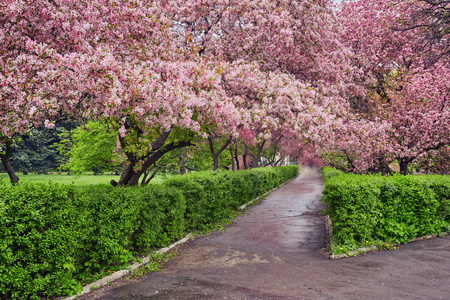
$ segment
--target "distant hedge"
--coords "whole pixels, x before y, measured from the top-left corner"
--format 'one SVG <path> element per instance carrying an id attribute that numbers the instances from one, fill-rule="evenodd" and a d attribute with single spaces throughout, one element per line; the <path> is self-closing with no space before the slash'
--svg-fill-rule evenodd
<path id="1" fill-rule="evenodd" d="M 327 207 L 325 213 L 329 215 L 332 221 L 333 229 L 332 240 L 335 246 L 348 249 L 353 249 L 368 243 L 372 244 L 381 241 L 389 243 L 403 243 L 420 236 L 448 232 L 450 224 L 450 176 L 432 175 L 412 175 L 408 176 L 396 175 L 387 176 L 377 175 L 362 175 L 348 174 L 329 168 L 321 168 L 325 184 L 323 199 Z"/>
<path id="2" fill-rule="evenodd" d="M 297 175 L 298 171 L 297 165 L 274 168 L 263 168 L 232 172 L 202 172 L 173 177 L 161 184 L 135 188 L 115 188 L 108 186 L 97 186 L 75 193 L 73 186 L 51 184 L 22 184 L 15 186 L 0 184 L 0 299 L 40 299 L 44 297 L 69 295 L 81 290 L 82 284 L 127 266 L 137 255 L 147 254 L 149 250 L 167 245 L 193 229 L 216 223 L 246 203 Z"/>

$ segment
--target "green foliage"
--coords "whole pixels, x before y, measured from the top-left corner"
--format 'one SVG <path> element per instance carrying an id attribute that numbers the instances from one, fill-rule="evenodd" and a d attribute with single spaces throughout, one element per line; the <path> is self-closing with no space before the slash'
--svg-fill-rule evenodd
<path id="1" fill-rule="evenodd" d="M 143 187 L 128 187 L 96 186 L 75 190 L 73 186 L 51 184 L 22 184 L 14 186 L 0 184 L 0 299 L 39 299 L 43 297 L 69 295 L 80 291 L 81 286 L 127 266 L 139 256 L 148 254 L 150 250 L 162 247 L 181 237 L 191 229 L 206 229 L 229 218 L 243 204 L 297 175 L 297 165 L 277 168 L 263 168 L 232 172 L 201 172 L 170 178 L 161 184 L 154 184 Z"/>
<path id="2" fill-rule="evenodd" d="M 110 185 L 110 181 L 113 179 L 119 181 L 120 175 L 109 174 L 93 175 L 92 172 L 83 174 L 68 174 L 64 172 L 50 172 L 50 174 L 29 174 L 25 176 L 21 176 L 20 183 L 46 183 L 50 182 L 61 184 L 73 184 L 76 190 L 86 188 L 93 185 Z M 152 179 L 151 184 L 156 183 L 160 183 L 166 178 L 172 176 L 163 172 L 161 175 L 157 175 Z M 9 180 L 8 174 L 4 173 L 0 173 L 0 181 L 8 182 Z"/>
<path id="3" fill-rule="evenodd" d="M 321 170 L 323 180 L 325 184 L 331 178 L 335 176 L 336 176 L 340 175 L 345 174 L 343 171 L 335 169 L 328 167 L 322 167 Z"/>
<path id="4" fill-rule="evenodd" d="M 51 185 L 29 185 L 23 184 L 15 186 L 2 185 L 0 189 L 0 298 L 7 297 L 18 299 L 40 299 L 40 296 L 65 295 L 81 290 L 81 285 L 74 278 L 75 269 L 74 265 L 75 257 L 75 250 L 78 246 L 78 241 L 76 227 L 77 223 L 73 189 L 69 186 Z"/>
<path id="5" fill-rule="evenodd" d="M 113 152 L 116 148 L 117 134 L 114 130 L 108 128 L 107 123 L 90 121 L 88 123 L 73 130 L 71 138 L 73 143 L 66 155 L 69 159 L 61 168 L 65 170 L 69 170 L 74 173 L 83 173 L 89 171 L 93 171 L 95 174 L 99 172 L 113 170 L 120 163 L 120 157 Z M 66 145 L 70 145 L 69 139 L 63 139 L 59 146 L 60 152 Z"/>
<path id="6" fill-rule="evenodd" d="M 101 272 L 105 267 L 109 270 L 114 270 L 121 265 L 126 264 L 131 258 L 127 247 L 130 243 L 130 235 L 131 235 L 138 216 L 139 207 L 131 189 L 128 193 L 123 189 L 115 189 L 108 186 L 88 188 L 78 195 L 78 201 L 79 217 L 78 230 L 80 234 L 79 238 L 81 242 L 78 251 L 78 267 L 82 278 L 85 278 L 94 273 Z"/>
<path id="7" fill-rule="evenodd" d="M 339 151 L 323 151 L 320 156 L 321 159 L 329 165 L 333 166 L 338 170 L 345 171 L 347 172 L 350 168 L 350 163 L 347 156 Z"/>
<path id="8" fill-rule="evenodd" d="M 134 196 L 140 205 L 140 210 L 138 222 L 134 228 L 135 230 L 131 238 L 133 248 L 141 252 L 147 252 L 152 248 L 159 248 L 167 245 L 171 242 L 182 237 L 185 232 L 185 221 L 186 201 L 181 191 L 175 188 L 168 188 L 162 185 L 153 185 L 143 189 L 143 193 L 140 189 L 135 189 L 136 193 Z"/>
<path id="9" fill-rule="evenodd" d="M 190 229 L 203 229 L 203 227 L 211 223 L 215 223 L 224 218 L 237 209 L 243 204 L 276 187 L 281 183 L 286 181 L 298 174 L 298 166 L 286 166 L 275 168 L 259 168 L 242 171 L 228 172 L 198 172 L 187 174 L 183 176 L 174 176 L 165 182 L 165 186 L 179 188 L 185 196 L 187 208 L 186 211 L 186 226 Z"/>
<path id="10" fill-rule="evenodd" d="M 195 147 L 190 147 L 186 148 L 187 152 L 187 160 L 186 165 L 191 169 L 198 171 L 202 171 L 213 170 L 213 160 L 209 145 L 206 140 L 201 140 L 197 142 Z M 218 157 L 219 163 L 219 169 L 228 169 L 231 165 L 231 156 L 229 150 L 225 149 Z M 222 138 L 214 142 L 214 147 L 217 152 L 224 143 L 226 139 Z"/>
<path id="11" fill-rule="evenodd" d="M 381 243 L 393 244 L 404 243 L 416 237 L 432 234 L 439 234 L 449 230 L 450 220 L 450 177 L 436 175 L 426 176 L 408 176 L 396 175 L 387 177 L 379 175 L 365 175 L 345 174 L 325 167 L 322 172 L 324 177 L 325 187 L 323 194 L 323 199 L 327 207 L 325 213 L 329 215 L 333 224 L 333 235 L 332 239 L 335 246 L 346 250 Z"/>
<path id="12" fill-rule="evenodd" d="M 57 150 L 52 148 L 52 144 L 60 142 L 60 138 L 57 133 L 65 130 L 65 127 L 71 128 L 69 123 L 64 123 L 62 124 L 58 124 L 56 128 L 52 130 L 42 127 L 31 130 L 29 134 L 20 136 L 21 137 L 15 139 L 15 143 L 11 155 L 11 164 L 16 172 L 31 173 L 29 172 L 44 173 L 57 169 L 62 158 L 62 157 Z M 0 163 L 0 172 L 5 172 L 3 165 Z"/>
<path id="13" fill-rule="evenodd" d="M 437 150 L 431 151 L 417 159 L 413 161 L 412 166 L 422 172 L 435 174 L 448 175 L 450 174 L 450 146 L 445 146 Z"/>

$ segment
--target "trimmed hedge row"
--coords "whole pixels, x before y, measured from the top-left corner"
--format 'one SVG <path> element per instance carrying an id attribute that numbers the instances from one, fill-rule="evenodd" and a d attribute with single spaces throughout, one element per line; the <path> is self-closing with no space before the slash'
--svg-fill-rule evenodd
<path id="1" fill-rule="evenodd" d="M 321 168 L 325 184 L 325 188 L 323 192 L 323 200 L 327 206 L 325 213 L 329 215 L 333 224 L 333 245 L 340 247 L 344 247 L 348 250 L 357 248 L 368 243 L 375 244 L 380 241 L 390 243 L 404 243 L 416 237 L 432 234 L 438 234 L 450 231 L 450 176 L 431 175 L 417 176 L 409 176 L 395 175 L 386 177 L 381 175 L 362 175 L 348 174 L 329 168 Z"/>
<path id="2" fill-rule="evenodd" d="M 228 216 L 241 205 L 255 198 L 297 175 L 298 171 L 297 165 L 274 168 L 263 168 L 232 172 L 202 172 L 173 177 L 162 184 L 131 188 L 115 188 L 108 186 L 97 186 L 75 194 L 73 186 L 51 184 L 21 184 L 16 186 L 0 185 L 0 299 L 40 299 L 44 297 L 69 295 L 81 290 L 81 285 L 126 266 L 140 254 L 147 254 L 149 250 L 162 247 L 181 237 L 190 230 L 216 223 Z"/>
<path id="3" fill-rule="evenodd" d="M 323 182 L 326 184 L 328 180 L 336 176 L 347 174 L 342 171 L 328 167 L 322 167 L 321 170 Z"/>
<path id="4" fill-rule="evenodd" d="M 166 180 L 165 185 L 182 190 L 185 197 L 187 206 L 185 220 L 187 229 L 200 229 L 205 225 L 217 222 L 227 216 L 232 212 L 237 210 L 239 206 L 257 197 L 278 186 L 282 183 L 294 177 L 298 174 L 298 166 L 287 166 L 285 167 L 251 169 L 246 171 L 224 172 L 200 172 L 192 173 L 181 176 L 176 176 Z"/>

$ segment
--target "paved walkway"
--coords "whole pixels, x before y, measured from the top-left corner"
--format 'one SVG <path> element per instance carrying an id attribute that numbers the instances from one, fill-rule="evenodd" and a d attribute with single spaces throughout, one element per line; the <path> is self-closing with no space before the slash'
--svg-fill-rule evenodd
<path id="1" fill-rule="evenodd" d="M 301 175 L 268 196 L 258 206 L 252 207 L 243 215 L 238 217 L 228 231 L 215 233 L 207 237 L 198 238 L 178 248 L 180 255 L 167 264 L 163 271 L 149 274 L 145 277 L 134 280 L 122 280 L 80 299 L 303 299 L 450 299 L 450 237 L 441 238 L 404 245 L 393 251 L 375 252 L 362 256 L 333 261 L 328 259 L 321 249 L 325 247 L 325 222 L 319 211 L 324 207 L 320 201 L 323 187 L 318 169 L 306 168 Z"/>

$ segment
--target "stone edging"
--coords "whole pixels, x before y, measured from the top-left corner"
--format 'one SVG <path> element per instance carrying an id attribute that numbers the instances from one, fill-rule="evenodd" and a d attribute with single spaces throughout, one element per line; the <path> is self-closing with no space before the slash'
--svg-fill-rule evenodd
<path id="1" fill-rule="evenodd" d="M 367 252 L 380 250 L 380 248 L 376 246 L 372 246 L 370 247 L 358 248 L 358 249 L 347 252 L 349 253 L 343 254 L 335 255 L 331 253 L 328 253 L 330 259 L 335 260 L 345 258 L 349 256 L 353 256 L 358 254 L 367 253 Z M 332 230 L 332 223 L 331 219 L 328 214 L 325 217 L 326 222 L 327 242 L 329 244 L 331 244 Z M 433 235 L 429 235 L 416 238 L 409 240 L 408 243 L 411 242 L 426 240 L 438 237 L 443 235 L 434 234 Z M 446 235 L 444 232 L 444 236 Z"/>
<path id="2" fill-rule="evenodd" d="M 81 293 L 73 296 L 64 298 L 64 300 L 73 300 L 80 296 L 84 295 L 88 293 L 92 290 L 98 288 L 102 286 L 109 285 L 113 281 L 117 280 L 132 272 L 134 270 L 150 262 L 150 256 L 144 257 L 140 263 L 136 263 L 128 267 L 129 268 L 117 271 L 112 274 L 102 278 L 97 281 L 84 286 Z M 188 233 L 184 238 L 177 241 L 168 246 L 157 251 L 154 253 L 162 254 L 167 252 L 176 246 L 185 243 L 193 237 L 192 233 Z M 279 186 L 250 201 L 247 203 L 240 206 L 240 210 L 244 209 L 255 202 L 266 196 L 273 191 L 281 187 L 300 175 L 300 172 L 298 175 L 290 179 Z"/>

